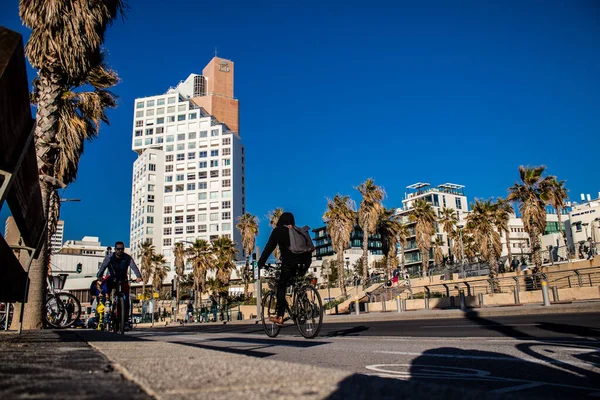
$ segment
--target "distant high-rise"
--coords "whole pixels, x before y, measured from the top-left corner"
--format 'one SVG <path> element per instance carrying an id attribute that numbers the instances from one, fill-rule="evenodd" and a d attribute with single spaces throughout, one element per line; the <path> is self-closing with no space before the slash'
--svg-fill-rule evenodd
<path id="1" fill-rule="evenodd" d="M 54 253 L 59 251 L 63 245 L 64 237 L 64 222 L 63 220 L 59 220 L 56 228 L 56 232 L 52 235 L 51 240 L 51 249 L 52 253 Z"/>
<path id="2" fill-rule="evenodd" d="M 176 242 L 194 242 L 197 238 L 212 240 L 225 235 L 240 245 L 241 239 L 235 227 L 236 218 L 245 212 L 244 148 L 239 135 L 238 114 L 238 101 L 233 98 L 233 62 L 214 57 L 203 71 L 203 75 L 192 74 L 165 94 L 135 99 L 134 112 L 132 149 L 139 154 L 133 168 L 130 247 L 133 255 L 138 261 L 141 256 L 141 245 L 147 240 L 151 241 L 157 253 L 163 253 L 169 263 L 173 261 L 173 248 Z"/>

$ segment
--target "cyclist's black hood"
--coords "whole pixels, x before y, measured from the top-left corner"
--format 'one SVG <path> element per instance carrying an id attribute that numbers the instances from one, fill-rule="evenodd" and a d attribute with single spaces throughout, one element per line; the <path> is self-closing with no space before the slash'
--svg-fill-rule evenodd
<path id="1" fill-rule="evenodd" d="M 277 227 L 289 225 L 295 225 L 295 219 L 292 213 L 290 212 L 284 212 L 280 217 L 276 225 Z"/>

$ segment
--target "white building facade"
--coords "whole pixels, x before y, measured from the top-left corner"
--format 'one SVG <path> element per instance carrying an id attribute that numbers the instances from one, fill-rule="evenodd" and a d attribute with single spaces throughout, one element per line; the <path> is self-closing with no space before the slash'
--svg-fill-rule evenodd
<path id="1" fill-rule="evenodd" d="M 187 80 L 165 94 L 135 99 L 134 112 L 132 148 L 139 155 L 133 166 L 130 248 L 137 263 L 141 259 L 141 245 L 147 240 L 151 241 L 157 253 L 162 253 L 170 264 L 174 264 L 173 246 L 179 242 L 194 242 L 197 238 L 211 241 L 221 237 L 229 237 L 237 244 L 241 254 L 241 237 L 235 226 L 238 217 L 245 212 L 245 153 L 239 135 L 195 103 L 192 99 L 197 94 L 189 83 L 195 81 L 199 75 L 192 74 Z M 164 281 L 170 281 L 174 274 L 174 267 Z"/>
<path id="2" fill-rule="evenodd" d="M 64 234 L 64 222 L 63 220 L 59 220 L 57 224 L 56 231 L 52 236 L 51 239 L 51 249 L 52 253 L 58 252 L 61 248 L 63 246 Z"/>

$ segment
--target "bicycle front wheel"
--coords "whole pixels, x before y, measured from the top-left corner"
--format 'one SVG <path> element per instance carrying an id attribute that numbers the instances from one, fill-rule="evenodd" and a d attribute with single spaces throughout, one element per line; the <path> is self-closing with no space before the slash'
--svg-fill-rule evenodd
<path id="1" fill-rule="evenodd" d="M 47 326 L 58 329 L 70 327 L 78 320 L 81 314 L 81 306 L 76 297 L 69 293 L 56 293 L 54 294 L 49 294 L 46 301 L 44 309 L 44 320 Z"/>
<path id="2" fill-rule="evenodd" d="M 270 321 L 269 318 L 276 315 L 276 296 L 274 291 L 269 291 L 263 296 L 262 305 L 262 309 L 261 316 L 264 332 L 270 337 L 274 338 L 279 334 L 281 327 L 278 325 Z"/>
<path id="3" fill-rule="evenodd" d="M 122 335 L 124 334 L 125 330 L 125 307 L 124 300 L 123 296 L 119 296 L 118 300 L 117 301 L 117 312 L 116 319 L 118 323 L 118 326 L 117 331 Z"/>
<path id="4" fill-rule="evenodd" d="M 323 318 L 323 307 L 321 297 L 315 288 L 307 285 L 300 289 L 297 294 L 294 306 L 296 314 L 296 324 L 302 336 L 306 338 L 313 338 L 317 336 L 321 330 Z"/>
<path id="5" fill-rule="evenodd" d="M 72 326 L 80 318 L 81 314 L 81 307 L 80 303 L 77 298 L 73 295 L 69 293 L 57 293 L 56 296 L 58 297 L 65 307 L 65 318 L 61 327 L 66 328 Z"/>

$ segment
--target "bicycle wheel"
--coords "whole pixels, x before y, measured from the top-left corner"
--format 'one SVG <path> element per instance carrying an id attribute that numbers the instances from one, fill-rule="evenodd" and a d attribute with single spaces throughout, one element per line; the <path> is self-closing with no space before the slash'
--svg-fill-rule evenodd
<path id="1" fill-rule="evenodd" d="M 306 338 L 315 338 L 321 330 L 323 318 L 323 307 L 320 295 L 315 289 L 314 287 L 308 285 L 303 287 L 298 291 L 295 302 L 294 307 L 296 315 L 296 324 L 302 336 Z"/>
<path id="2" fill-rule="evenodd" d="M 46 326 L 57 329 L 61 328 L 64 320 L 66 316 L 66 312 L 64 304 L 53 294 L 48 294 L 44 307 L 44 321 Z"/>
<path id="3" fill-rule="evenodd" d="M 125 332 L 125 309 L 124 300 L 123 296 L 119 296 L 117 300 L 118 302 L 117 307 L 118 305 L 117 311 L 118 331 L 122 336 Z"/>
<path id="4" fill-rule="evenodd" d="M 73 294 L 62 292 L 55 295 L 60 301 L 63 304 L 65 312 L 65 316 L 60 327 L 65 328 L 72 326 L 81 316 L 81 307 L 80 303 L 77 298 Z"/>
<path id="5" fill-rule="evenodd" d="M 269 318 L 276 315 L 276 297 L 275 292 L 269 291 L 263 296 L 261 315 L 263 327 L 265 332 L 267 336 L 274 338 L 279 334 L 281 327 L 278 325 L 270 321 Z"/>

